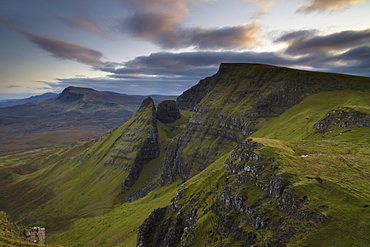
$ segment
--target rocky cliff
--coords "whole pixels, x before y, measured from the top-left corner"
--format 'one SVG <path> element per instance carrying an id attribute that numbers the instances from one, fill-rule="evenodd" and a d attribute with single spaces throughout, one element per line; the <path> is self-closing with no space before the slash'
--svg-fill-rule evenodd
<path id="1" fill-rule="evenodd" d="M 217 174 L 208 175 L 209 177 L 198 184 L 184 184 L 176 194 L 168 207 L 155 210 L 144 222 L 139 229 L 137 239 L 137 246 L 197 246 L 201 243 L 210 246 L 284 246 L 294 238 L 302 238 L 317 227 L 323 225 L 326 221 L 326 216 L 319 212 L 310 211 L 307 203 L 308 197 L 296 194 L 286 175 L 279 171 L 279 155 L 268 150 L 262 145 L 247 140 L 238 145 L 235 149 L 224 161 L 223 166 Z"/>
<path id="2" fill-rule="evenodd" d="M 197 85 L 186 91 L 178 97 L 177 101 L 180 109 L 193 111 L 193 113 L 184 131 L 173 140 L 165 155 L 165 161 L 166 171 L 163 177 L 164 181 L 173 181 L 178 174 L 184 181 L 198 173 L 215 160 L 230 151 L 232 147 L 257 130 L 265 120 L 278 116 L 310 95 L 333 90 L 367 90 L 370 86 L 370 82 L 364 78 L 358 80 L 351 76 L 305 71 L 259 64 L 221 64 L 218 72 L 213 76 L 200 81 Z"/>

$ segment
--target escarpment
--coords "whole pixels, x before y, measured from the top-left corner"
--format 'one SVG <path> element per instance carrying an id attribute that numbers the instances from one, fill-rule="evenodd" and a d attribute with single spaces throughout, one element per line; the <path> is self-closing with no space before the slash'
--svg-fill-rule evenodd
<path id="1" fill-rule="evenodd" d="M 164 165 L 166 166 L 162 181 L 172 182 L 178 174 L 185 181 L 202 170 L 215 160 L 231 150 L 231 148 L 259 129 L 260 125 L 267 119 L 278 116 L 308 96 L 316 93 L 337 90 L 364 90 L 370 88 L 370 82 L 365 80 L 356 81 L 347 83 L 354 80 L 352 76 L 304 71 L 259 64 L 221 64 L 219 71 L 215 75 L 200 81 L 197 85 L 186 91 L 178 97 L 177 102 L 181 110 L 189 110 L 193 112 L 184 131 L 173 140 L 166 153 Z"/>

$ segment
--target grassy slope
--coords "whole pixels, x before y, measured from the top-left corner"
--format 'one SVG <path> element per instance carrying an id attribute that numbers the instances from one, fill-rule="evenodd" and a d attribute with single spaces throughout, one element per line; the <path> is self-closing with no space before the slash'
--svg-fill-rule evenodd
<path id="1" fill-rule="evenodd" d="M 144 108 L 125 124 L 112 130 L 101 138 L 82 144 L 77 143 L 51 156 L 46 160 L 39 162 L 41 169 L 27 175 L 21 176 L 11 174 L 8 181 L 0 181 L 9 184 L 4 188 L 0 188 L 5 191 L 0 196 L 6 205 L 1 205 L 7 212 L 23 217 L 18 219 L 26 224 L 38 222 L 42 226 L 46 226 L 51 232 L 68 226 L 70 219 L 96 216 L 110 211 L 122 189 L 122 183 L 129 173 L 125 169 L 125 165 L 133 161 L 128 160 L 123 164 L 106 165 L 106 161 L 117 154 L 117 149 L 136 150 L 133 145 L 140 145 L 150 133 L 143 131 L 147 126 L 146 118 L 148 114 L 152 117 L 151 109 Z M 128 133 L 135 133 L 135 141 L 124 141 L 121 136 Z M 137 151 L 124 155 L 135 158 Z M 5 160 L 4 166 L 12 163 Z"/>
<path id="2" fill-rule="evenodd" d="M 252 135 L 253 139 L 278 151 L 285 157 L 282 163 L 282 172 L 289 174 L 297 192 L 303 195 L 308 195 L 310 207 L 320 211 L 324 211 L 328 218 L 328 222 L 314 233 L 310 235 L 303 245 L 310 246 L 367 246 L 370 242 L 369 232 L 370 228 L 370 211 L 369 207 L 370 201 L 370 147 L 370 128 L 352 128 L 350 133 L 345 129 L 341 130 L 342 134 L 335 133 L 324 135 L 314 133 L 313 125 L 331 109 L 343 106 L 350 106 L 366 110 L 370 105 L 369 92 L 347 91 L 321 93 L 310 96 L 278 117 L 270 120 L 265 126 Z M 318 183 L 313 179 L 307 179 L 306 177 L 321 178 L 323 183 Z M 302 155 L 311 155 L 303 158 Z"/>
<path id="3" fill-rule="evenodd" d="M 310 96 L 278 117 L 269 120 L 260 119 L 260 130 L 252 135 L 255 141 L 262 143 L 266 148 L 281 155 L 282 172 L 288 174 L 298 193 L 309 197 L 310 207 L 326 214 L 329 220 L 326 225 L 307 238 L 304 245 L 300 239 L 294 240 L 295 244 L 312 246 L 366 246 L 370 241 L 367 236 L 370 228 L 369 210 L 370 198 L 369 184 L 370 170 L 368 166 L 370 162 L 369 140 L 370 128 L 360 128 L 335 136 L 315 134 L 312 126 L 330 110 L 339 106 L 348 106 L 365 110 L 370 107 L 369 92 L 345 90 L 321 93 Z M 168 205 L 180 182 L 155 190 L 145 197 L 134 202 L 114 205 L 116 197 L 120 190 L 119 182 L 123 172 L 111 167 L 98 166 L 95 158 L 107 152 L 119 134 L 120 128 L 112 130 L 112 135 L 103 137 L 107 142 L 102 146 L 99 141 L 84 145 L 75 145 L 55 156 L 50 157 L 47 163 L 55 163 L 54 167 L 47 167 L 37 172 L 24 176 L 15 175 L 15 180 L 36 179 L 39 175 L 46 178 L 29 184 L 31 186 L 40 187 L 54 183 L 63 184 L 53 190 L 57 196 L 38 212 L 45 213 L 44 218 L 55 216 L 55 211 L 65 216 L 75 217 L 69 226 L 61 227 L 66 223 L 54 218 L 53 226 L 56 231 L 47 236 L 50 243 L 60 243 L 66 246 L 75 246 L 79 244 L 86 246 L 135 246 L 137 228 L 153 209 Z M 211 203 L 212 197 L 207 195 L 206 191 L 212 192 L 213 184 L 225 171 L 223 164 L 226 154 L 186 183 L 187 196 L 192 199 L 201 199 L 207 203 Z M 146 178 L 160 163 L 163 158 L 163 152 L 158 159 L 150 162 L 144 169 L 142 175 L 134 186 L 133 190 L 142 188 Z M 211 229 L 214 215 L 210 211 L 201 215 L 199 223 L 206 230 Z M 167 127 L 159 124 L 160 141 L 165 142 L 177 133 L 168 131 Z M 322 178 L 324 182 L 320 184 L 313 180 L 305 178 L 306 176 Z M 232 111 L 234 115 L 242 108 L 225 108 L 223 112 Z M 37 212 L 33 212 L 35 221 L 37 221 Z M 311 157 L 300 157 L 308 153 Z M 224 99 L 214 105 L 224 103 Z M 203 243 L 200 235 L 198 241 Z M 100 157 L 101 162 L 107 159 Z M 51 208 L 58 210 L 51 212 Z"/>
<path id="4" fill-rule="evenodd" d="M 101 215 L 94 217 L 88 217 L 74 220 L 72 225 L 65 229 L 49 234 L 48 238 L 51 243 L 61 243 L 66 246 L 74 246 L 80 243 L 84 246 L 135 246 L 136 242 L 137 229 L 155 208 L 167 206 L 181 182 L 179 180 L 168 186 L 158 188 L 151 192 L 146 196 L 133 202 L 128 202 L 121 204 L 117 204 L 109 211 Z M 159 141 L 164 148 L 167 142 L 181 130 L 183 125 L 188 121 L 188 118 L 183 116 L 181 119 L 169 124 L 164 124 L 157 121 Z M 150 176 L 163 162 L 163 149 L 158 158 L 150 161 L 144 167 L 136 183 L 124 195 L 128 195 L 132 192 L 143 188 L 147 180 Z M 174 126 L 179 128 L 173 129 Z"/>

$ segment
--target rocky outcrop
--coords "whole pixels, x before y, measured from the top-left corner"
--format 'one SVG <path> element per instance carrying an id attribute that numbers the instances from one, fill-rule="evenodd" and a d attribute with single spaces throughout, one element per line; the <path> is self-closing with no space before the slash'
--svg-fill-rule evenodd
<path id="1" fill-rule="evenodd" d="M 163 123 L 171 123 L 180 118 L 181 118 L 181 116 L 178 108 L 177 107 L 176 101 L 172 100 L 165 100 L 167 101 L 162 101 L 162 102 L 158 104 L 157 111 L 157 119 Z"/>
<path id="2" fill-rule="evenodd" d="M 362 127 L 370 127 L 370 115 L 365 113 L 360 112 L 353 109 L 346 108 L 344 109 L 335 109 L 327 113 L 325 117 L 317 122 L 314 126 L 316 133 L 324 133 L 332 131 L 334 129 L 339 130 L 343 129 L 347 129 L 355 127 L 361 128 Z"/>
<path id="3" fill-rule="evenodd" d="M 131 118 L 122 130 L 122 134 L 115 142 L 111 148 L 110 157 L 105 161 L 104 165 L 116 166 L 123 170 L 128 172 L 128 176 L 122 181 L 123 190 L 125 190 L 133 185 L 139 176 L 144 165 L 149 161 L 158 157 L 160 150 L 158 139 L 158 131 L 156 123 L 156 111 L 154 103 L 152 99 L 149 97 L 144 100 L 138 111 Z"/>
<path id="4" fill-rule="evenodd" d="M 171 201 L 167 208 L 155 210 L 139 229 L 137 246 L 146 246 L 150 243 L 154 243 L 154 246 L 195 246 L 199 241 L 209 246 L 285 246 L 296 236 L 304 234 L 325 223 L 326 217 L 319 212 L 310 211 L 307 201 L 311 199 L 307 197 L 299 197 L 294 191 L 293 187 L 285 177 L 285 175 L 279 172 L 278 154 L 272 153 L 261 145 L 250 140 L 246 140 L 238 145 L 224 162 L 224 174 L 214 180 L 204 180 L 203 185 L 183 185 Z M 197 191 L 194 187 L 203 189 Z"/>

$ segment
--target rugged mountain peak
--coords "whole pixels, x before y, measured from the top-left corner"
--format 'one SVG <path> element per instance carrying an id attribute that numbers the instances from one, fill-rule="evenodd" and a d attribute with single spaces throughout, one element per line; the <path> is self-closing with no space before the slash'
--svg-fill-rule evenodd
<path id="1" fill-rule="evenodd" d="M 158 131 L 156 123 L 156 111 L 154 102 L 152 98 L 148 96 L 142 103 L 138 110 L 130 119 L 127 123 L 120 127 L 121 136 L 117 138 L 114 144 L 111 148 L 109 159 L 105 161 L 105 165 L 111 165 L 119 167 L 123 170 L 128 171 L 129 173 L 122 183 L 124 190 L 132 186 L 137 180 L 144 165 L 149 161 L 158 157 L 160 150 L 158 142 Z"/>
<path id="2" fill-rule="evenodd" d="M 173 122 L 178 119 L 181 118 L 181 115 L 177 106 L 176 101 L 172 100 L 164 100 L 166 101 L 162 101 L 158 106 L 157 113 L 157 119 L 163 123 L 169 123 Z"/>
<path id="3" fill-rule="evenodd" d="M 138 112 L 142 111 L 146 108 L 150 108 L 155 111 L 155 104 L 152 98 L 150 97 L 146 97 L 148 98 L 144 99 L 138 111 Z"/>

